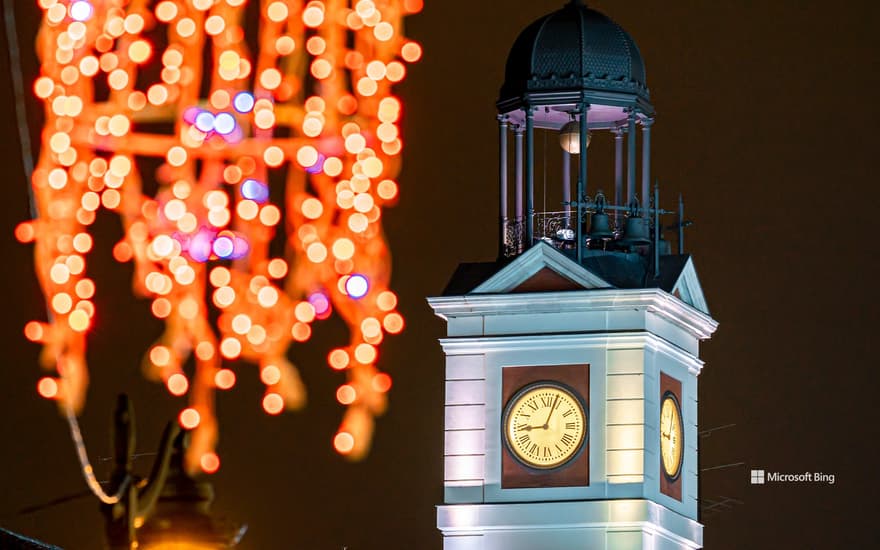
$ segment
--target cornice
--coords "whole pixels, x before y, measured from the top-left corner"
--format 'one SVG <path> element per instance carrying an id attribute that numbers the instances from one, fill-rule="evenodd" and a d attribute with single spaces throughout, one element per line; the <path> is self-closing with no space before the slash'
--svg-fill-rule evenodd
<path id="1" fill-rule="evenodd" d="M 428 298 L 428 303 L 439 317 L 446 319 L 459 317 L 607 311 L 642 310 L 652 313 L 688 331 L 699 339 L 709 339 L 718 327 L 718 322 L 708 315 L 685 303 L 674 296 L 660 289 L 597 289 L 578 291 L 502 294 L 489 294 L 435 297 Z"/>

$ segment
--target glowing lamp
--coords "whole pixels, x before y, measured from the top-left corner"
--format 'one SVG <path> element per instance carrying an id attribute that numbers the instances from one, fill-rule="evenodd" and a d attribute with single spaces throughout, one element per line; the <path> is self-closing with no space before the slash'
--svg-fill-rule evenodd
<path id="1" fill-rule="evenodd" d="M 189 107 L 184 110 L 182 116 L 184 121 L 190 124 L 195 124 L 197 118 L 203 111 L 196 107 Z"/>
<path id="2" fill-rule="evenodd" d="M 258 203 L 263 203 L 267 201 L 269 197 L 269 187 L 263 183 L 253 179 L 246 179 L 241 186 L 241 193 L 244 198 L 254 201 Z"/>
<path id="3" fill-rule="evenodd" d="M 207 133 L 213 131 L 215 128 L 215 117 L 210 113 L 206 111 L 202 111 L 196 116 L 195 121 L 195 126 L 201 131 Z"/>
<path id="4" fill-rule="evenodd" d="M 325 155 L 318 153 L 317 161 L 313 164 L 305 168 L 306 172 L 310 174 L 318 174 L 322 172 L 324 163 L 326 159 Z"/>
<path id="5" fill-rule="evenodd" d="M 209 550 L 234 547 L 244 534 L 247 528 L 212 516 L 209 509 L 214 497 L 213 487 L 207 481 L 194 479 L 187 474 L 182 463 L 188 434 L 180 433 L 175 440 L 167 476 L 158 499 L 146 515 L 142 525 L 136 530 L 137 548 L 144 550 Z"/>
<path id="6" fill-rule="evenodd" d="M 253 95 L 248 92 L 240 92 L 234 97 L 233 104 L 234 108 L 239 112 L 243 114 L 251 112 L 253 109 L 255 102 Z"/>
<path id="7" fill-rule="evenodd" d="M 355 299 L 359 299 L 366 295 L 369 289 L 369 284 L 367 278 L 359 274 L 354 274 L 348 278 L 345 284 L 346 293 L 351 297 Z"/>
<path id="8" fill-rule="evenodd" d="M 212 251 L 212 242 L 213 237 L 212 233 L 206 230 L 201 230 L 188 241 L 188 251 L 191 258 L 195 261 L 201 263 L 205 263 L 210 259 Z"/>
<path id="9" fill-rule="evenodd" d="M 91 18 L 93 11 L 91 4 L 87 1 L 83 0 L 79 0 L 71 4 L 68 12 L 73 20 L 83 22 Z"/>
<path id="10" fill-rule="evenodd" d="M 230 113 L 223 112 L 216 115 L 214 122 L 213 128 L 217 133 L 225 136 L 230 134 L 235 130 L 236 126 L 234 117 Z"/>
<path id="11" fill-rule="evenodd" d="M 570 154 L 580 154 L 580 125 L 579 121 L 573 120 L 564 125 L 560 130 L 559 135 L 559 139 L 561 147 Z M 591 134 L 587 131 L 587 146 L 588 148 L 591 140 Z"/>
<path id="12" fill-rule="evenodd" d="M 231 255 L 231 259 L 238 259 L 242 258 L 248 254 L 250 250 L 250 246 L 247 240 L 239 236 L 235 236 L 233 240 L 233 251 Z"/>
<path id="13" fill-rule="evenodd" d="M 234 243 L 233 239 L 227 236 L 221 236 L 216 239 L 213 244 L 213 252 L 220 258 L 227 259 L 232 257 L 234 249 Z"/>
<path id="14" fill-rule="evenodd" d="M 317 316 L 320 318 L 325 315 L 329 314 L 330 308 L 330 302 L 324 293 L 312 293 L 308 298 L 308 302 L 314 307 Z"/>
<path id="15" fill-rule="evenodd" d="M 217 432 L 212 392 L 234 385 L 231 371 L 220 371 L 223 361 L 239 359 L 259 365 L 278 365 L 279 374 L 267 402 L 271 414 L 300 408 L 304 392 L 295 367 L 282 361 L 290 346 L 311 339 L 313 321 L 328 319 L 336 307 L 350 326 L 350 349 L 371 349 L 404 325 L 395 305 L 361 297 L 385 293 L 392 269 L 382 226 L 382 210 L 398 196 L 401 101 L 393 95 L 393 86 L 405 78 L 406 65 L 422 56 L 422 47 L 403 36 L 402 18 L 421 9 L 422 0 L 360 0 L 335 4 L 324 0 L 250 2 L 227 0 L 229 7 L 193 18 L 187 5 L 202 13 L 218 2 L 210 0 L 137 2 L 83 0 L 39 0 L 43 21 L 39 34 L 40 75 L 33 83 L 33 92 L 44 104 L 43 150 L 32 179 L 38 223 L 21 223 L 14 234 L 20 242 L 33 242 L 44 295 L 54 315 L 50 322 L 29 325 L 27 337 L 49 348 L 59 364 L 83 365 L 63 373 L 71 381 L 53 390 L 54 375 L 41 385 L 43 394 L 81 408 L 86 395 L 86 335 L 94 327 L 96 283 L 86 279 L 86 263 L 93 246 L 89 228 L 102 208 L 121 216 L 126 235 L 112 249 L 118 262 L 134 262 L 135 287 L 152 301 L 151 312 L 166 325 L 158 341 L 167 356 L 145 362 L 146 369 L 201 415 L 186 464 L 191 468 L 213 453 Z M 384 411 L 385 393 L 361 382 L 377 374 L 373 360 L 358 361 L 343 368 L 359 394 L 344 418 L 338 451 L 354 461 L 367 454 L 373 426 L 365 419 Z M 212 316 L 209 305 L 254 319 L 251 331 L 235 334 Z M 189 350 L 197 350 L 191 378 L 172 371 L 188 361 Z M 249 52 L 243 36 L 256 36 L 257 51 Z M 288 314 L 303 295 L 308 297 L 296 316 Z M 270 191 L 269 178 L 288 180 Z M 296 64 L 284 61 L 301 45 Z M 117 94 L 101 94 L 102 80 Z M 352 305 L 365 314 L 351 318 Z M 253 81 L 255 90 L 239 87 Z M 234 260 L 228 267 L 211 265 Z M 330 38 L 351 35 L 352 41 Z"/>

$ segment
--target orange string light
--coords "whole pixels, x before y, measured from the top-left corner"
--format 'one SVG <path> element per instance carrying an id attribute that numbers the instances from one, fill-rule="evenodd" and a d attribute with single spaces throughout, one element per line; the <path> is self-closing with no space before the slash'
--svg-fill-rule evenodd
<path id="1" fill-rule="evenodd" d="M 422 10 L 422 0 L 160 0 L 40 0 L 44 19 L 36 42 L 42 70 L 32 92 L 45 103 L 41 153 L 32 180 L 38 217 L 15 228 L 18 241 L 34 243 L 38 278 L 54 317 L 47 323 L 32 321 L 25 328 L 26 338 L 43 343 L 42 365 L 59 372 L 40 381 L 38 393 L 81 410 L 87 385 L 86 337 L 96 320 L 93 298 L 101 279 L 87 277 L 86 260 L 94 244 L 89 230 L 100 207 L 119 214 L 126 234 L 112 249 L 115 260 L 134 263 L 134 292 L 151 300 L 151 312 L 165 323 L 165 331 L 143 357 L 146 376 L 163 382 L 171 394 L 189 397 L 179 422 L 194 432 L 187 462 L 190 468 L 217 471 L 214 390 L 233 388 L 237 376 L 224 362 L 242 360 L 257 365 L 267 390 L 261 404 L 268 415 L 303 406 L 306 394 L 296 367 L 286 359 L 290 344 L 309 340 L 313 325 L 335 312 L 349 325 L 349 344 L 328 354 L 328 366 L 347 375 L 336 397 L 347 409 L 333 444 L 339 453 L 357 460 L 369 451 L 374 417 L 384 412 L 392 378 L 376 369 L 383 333 L 396 334 L 403 328 L 395 294 L 389 289 L 390 259 L 381 224 L 382 209 L 397 200 L 401 147 L 399 125 L 402 107 L 391 88 L 423 54 L 420 45 L 401 36 L 403 17 Z M 243 26 L 250 10 L 259 10 L 258 49 L 250 51 Z M 285 232 L 285 255 L 273 245 L 277 231 Z M 151 157 L 163 163 L 153 175 Z M 209 50 L 212 63 L 203 64 L 204 50 Z"/>

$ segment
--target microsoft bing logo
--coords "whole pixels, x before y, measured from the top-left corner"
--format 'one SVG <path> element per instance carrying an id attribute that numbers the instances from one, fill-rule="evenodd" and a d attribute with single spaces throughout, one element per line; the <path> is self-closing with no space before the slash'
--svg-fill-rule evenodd
<path id="1" fill-rule="evenodd" d="M 767 471 L 763 469 L 752 469 L 750 475 L 750 481 L 752 485 L 763 485 L 769 483 L 824 483 L 830 485 L 834 485 L 836 480 L 836 475 L 822 472 L 809 472 L 787 473 L 775 471 Z"/>

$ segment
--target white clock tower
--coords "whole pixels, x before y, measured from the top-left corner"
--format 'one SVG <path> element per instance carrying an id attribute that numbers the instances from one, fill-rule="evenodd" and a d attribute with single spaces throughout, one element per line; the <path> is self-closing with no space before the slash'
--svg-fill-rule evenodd
<path id="1" fill-rule="evenodd" d="M 631 549 L 701 549 L 702 527 L 698 520 L 698 409 L 699 341 L 709 338 L 717 326 L 709 313 L 692 260 L 683 250 L 683 206 L 665 211 L 650 194 L 650 130 L 654 115 L 645 79 L 644 63 L 632 38 L 608 17 L 574 0 L 560 10 L 535 21 L 522 32 L 512 47 L 498 104 L 500 128 L 500 253 L 497 261 L 460 265 L 442 296 L 428 299 L 436 314 L 447 321 L 447 337 L 440 341 L 446 355 L 444 504 L 438 506 L 437 520 L 446 550 Z M 545 178 L 562 198 L 562 207 L 553 213 L 534 211 L 535 135 L 544 132 L 558 133 L 562 158 L 558 177 Z M 615 146 L 613 196 L 606 197 L 588 177 L 588 144 L 608 134 Z M 677 251 L 673 254 L 663 232 L 677 228 Z M 641 189 L 636 189 L 638 164 Z"/>

